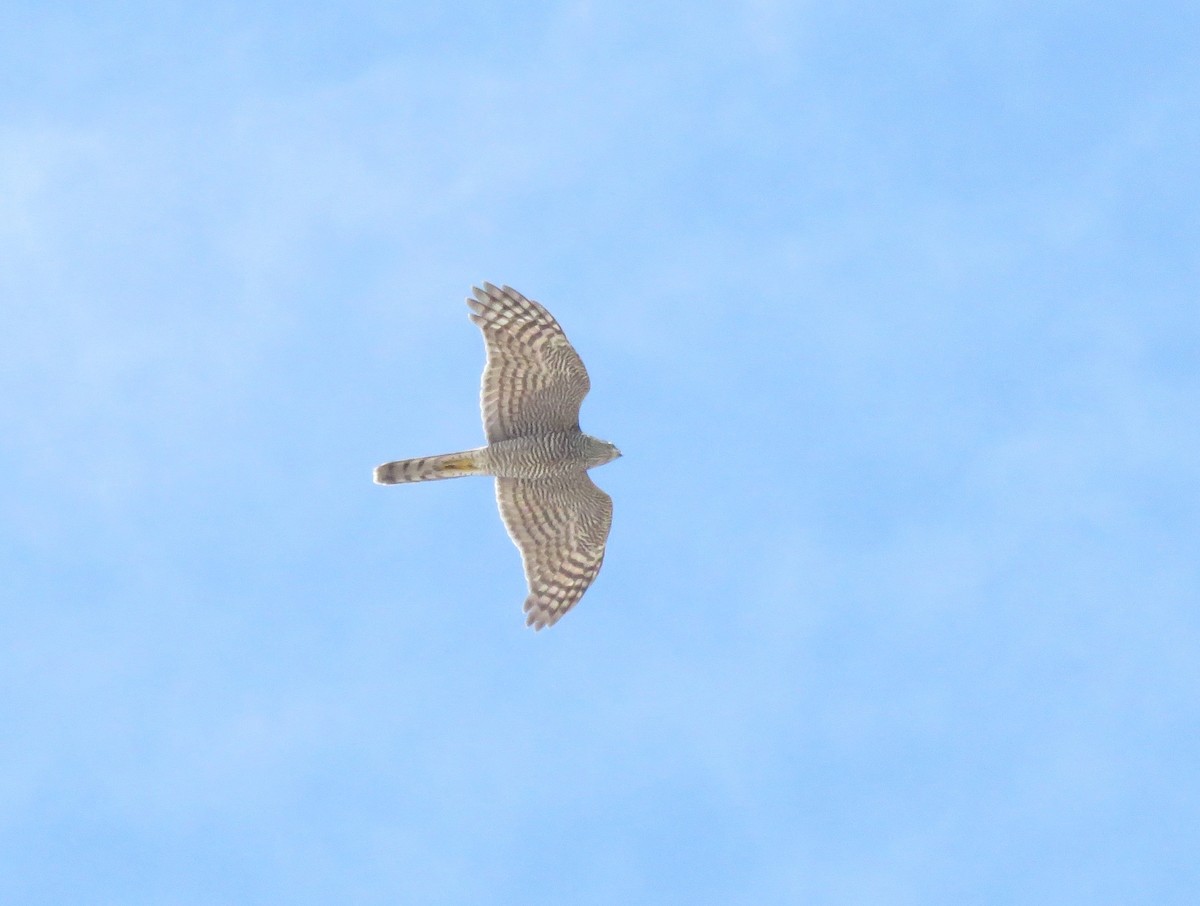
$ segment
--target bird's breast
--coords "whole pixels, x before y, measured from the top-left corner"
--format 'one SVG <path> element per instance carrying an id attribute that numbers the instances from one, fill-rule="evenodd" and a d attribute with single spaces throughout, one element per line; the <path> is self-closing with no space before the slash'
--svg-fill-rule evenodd
<path id="1" fill-rule="evenodd" d="M 491 473 L 499 477 L 534 479 L 553 477 L 585 470 L 581 447 L 582 434 L 553 433 L 549 434 L 514 438 L 490 444 L 487 448 Z"/>

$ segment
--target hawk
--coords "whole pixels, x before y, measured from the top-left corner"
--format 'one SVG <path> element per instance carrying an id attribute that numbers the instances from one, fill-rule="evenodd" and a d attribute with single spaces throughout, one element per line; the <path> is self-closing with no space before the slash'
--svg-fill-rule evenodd
<path id="1" fill-rule="evenodd" d="M 529 592 L 523 606 L 527 624 L 537 631 L 558 621 L 582 596 L 601 568 L 612 517 L 612 498 L 593 483 L 586 471 L 622 456 L 614 445 L 581 432 L 578 411 L 591 385 L 585 367 L 557 321 L 543 306 L 510 288 L 484 283 L 467 301 L 470 319 L 482 330 L 488 358 L 482 375 L 481 406 L 487 446 L 463 452 L 389 462 L 374 469 L 374 482 L 386 485 L 478 475 L 494 475 L 499 510 L 510 536 L 521 553 Z"/>

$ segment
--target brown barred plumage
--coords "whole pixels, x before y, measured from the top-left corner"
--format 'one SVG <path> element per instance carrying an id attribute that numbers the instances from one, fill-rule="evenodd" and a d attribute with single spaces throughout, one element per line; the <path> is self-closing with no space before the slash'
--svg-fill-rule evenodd
<path id="1" fill-rule="evenodd" d="M 488 356 L 482 379 L 481 406 L 488 447 L 461 453 L 386 463 L 375 470 L 375 481 L 388 484 L 483 474 L 496 476 L 497 502 L 507 529 L 522 555 L 529 593 L 524 605 L 527 624 L 539 629 L 553 624 L 580 599 L 601 568 L 612 517 L 612 500 L 589 479 L 587 470 L 621 456 L 615 446 L 579 431 L 579 407 L 590 386 L 587 371 L 556 320 L 544 307 L 509 288 L 486 283 L 467 300 L 471 319 L 483 332 Z"/>

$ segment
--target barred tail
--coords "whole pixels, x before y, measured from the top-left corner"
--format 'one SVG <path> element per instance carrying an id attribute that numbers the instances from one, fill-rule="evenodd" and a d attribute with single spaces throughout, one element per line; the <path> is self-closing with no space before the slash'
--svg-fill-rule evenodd
<path id="1" fill-rule="evenodd" d="M 453 478 L 464 476 L 488 474 L 484 466 L 481 449 L 462 452 L 390 462 L 377 467 L 374 472 L 374 483 L 385 485 Z"/>

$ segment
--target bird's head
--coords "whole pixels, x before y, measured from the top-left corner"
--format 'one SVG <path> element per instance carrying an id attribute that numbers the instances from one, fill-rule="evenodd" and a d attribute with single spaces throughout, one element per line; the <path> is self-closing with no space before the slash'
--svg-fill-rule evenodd
<path id="1" fill-rule="evenodd" d="M 588 436 L 588 441 L 586 453 L 587 468 L 591 468 L 608 463 L 618 458 L 622 455 L 616 446 L 604 440 Z"/>

